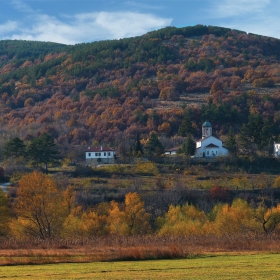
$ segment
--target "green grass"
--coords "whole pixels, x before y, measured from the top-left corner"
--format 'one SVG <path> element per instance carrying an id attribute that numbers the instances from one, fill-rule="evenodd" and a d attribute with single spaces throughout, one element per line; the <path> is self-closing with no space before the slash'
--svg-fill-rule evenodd
<path id="1" fill-rule="evenodd" d="M 280 271 L 280 254 L 261 254 L 251 255 L 225 255 L 207 256 L 198 258 L 190 259 L 147 261 L 107 262 L 102 262 L 75 264 L 28 265 L 22 266 L 10 266 L 0 267 L 0 279 L 94 279 L 172 279 L 190 279 L 194 280 L 199 279 L 224 279 L 222 280 L 236 279 L 241 280 L 250 279 L 254 280 L 259 279 L 279 279 Z"/>

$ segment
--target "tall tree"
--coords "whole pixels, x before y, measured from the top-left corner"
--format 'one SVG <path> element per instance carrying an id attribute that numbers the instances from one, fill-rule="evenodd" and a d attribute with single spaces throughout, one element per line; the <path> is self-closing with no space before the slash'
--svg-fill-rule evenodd
<path id="1" fill-rule="evenodd" d="M 68 213 L 68 209 L 64 202 L 64 197 L 54 181 L 49 177 L 41 172 L 36 171 L 22 177 L 22 178 L 19 182 L 19 186 L 15 203 L 14 210 L 18 217 L 18 222 L 23 228 L 23 232 L 27 235 L 38 237 L 44 239 L 52 238 L 58 236 L 64 220 Z"/>
<path id="2" fill-rule="evenodd" d="M 229 131 L 228 136 L 225 142 L 225 146 L 230 152 L 231 153 L 234 155 L 236 155 L 237 151 L 237 143 L 236 141 L 234 132 L 232 127 L 230 127 Z"/>
<path id="3" fill-rule="evenodd" d="M 185 115 L 181 125 L 180 126 L 178 130 L 178 135 L 184 137 L 188 136 L 189 134 L 192 135 L 194 134 L 194 127 L 193 129 L 192 124 L 189 117 L 187 116 L 189 115 Z"/>
<path id="4" fill-rule="evenodd" d="M 256 150 L 256 146 L 260 148 L 262 145 L 262 138 L 261 133 L 263 126 L 263 122 L 262 117 L 258 114 L 251 114 L 249 117 L 248 122 L 247 124 L 243 124 L 240 131 L 240 138 L 242 145 L 245 149 L 249 149 L 253 154 Z"/>
<path id="5" fill-rule="evenodd" d="M 3 149 L 4 149 L 3 154 L 4 158 L 7 159 L 14 160 L 17 162 L 21 161 L 24 158 L 26 150 L 26 147 L 24 143 L 20 138 L 16 137 L 9 140 L 9 141 L 5 143 Z"/>
<path id="6" fill-rule="evenodd" d="M 135 144 L 133 152 L 135 155 L 139 156 L 143 155 L 143 151 L 142 146 L 140 142 L 140 137 L 139 133 L 137 133 L 136 138 Z"/>
<path id="7" fill-rule="evenodd" d="M 38 137 L 33 139 L 28 147 L 28 156 L 30 161 L 32 165 L 38 166 L 41 164 L 45 165 L 46 172 L 48 172 L 48 165 L 51 163 L 56 163 L 58 158 L 59 153 L 54 142 L 54 139 L 47 134 L 48 133 L 43 133 Z"/>
<path id="8" fill-rule="evenodd" d="M 136 193 L 128 193 L 125 197 L 125 202 L 124 219 L 126 223 L 127 229 L 127 234 L 130 235 L 138 234 L 142 234 L 146 233 L 150 231 L 149 221 L 150 217 L 150 214 L 146 213 L 144 206 L 144 202 L 141 200 L 140 196 Z"/>
<path id="9" fill-rule="evenodd" d="M 187 140 L 183 145 L 181 149 L 180 148 L 179 153 L 183 153 L 188 156 L 194 155 L 195 154 L 196 146 L 195 142 L 193 140 L 189 135 L 187 139 Z"/>
<path id="10" fill-rule="evenodd" d="M 10 213 L 8 205 L 8 199 L 6 195 L 0 187 L 0 236 L 5 236 L 8 234 L 9 228 L 8 224 L 10 216 Z"/>
<path id="11" fill-rule="evenodd" d="M 147 143 L 146 144 L 144 148 L 146 153 L 149 155 L 155 156 L 159 156 L 163 154 L 164 153 L 164 149 L 163 145 L 158 138 L 157 134 L 155 132 L 151 132 Z"/>

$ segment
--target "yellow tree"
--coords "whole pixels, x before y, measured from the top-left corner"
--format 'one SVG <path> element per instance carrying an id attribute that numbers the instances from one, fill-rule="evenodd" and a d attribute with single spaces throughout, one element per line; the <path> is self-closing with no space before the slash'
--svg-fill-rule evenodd
<path id="1" fill-rule="evenodd" d="M 273 186 L 275 188 L 280 188 L 280 176 L 277 176 L 274 181 Z"/>
<path id="2" fill-rule="evenodd" d="M 168 211 L 163 218 L 161 217 L 157 220 L 160 227 L 159 235 L 174 235 L 181 236 L 194 234 L 196 235 L 200 235 L 204 232 L 203 228 L 204 224 L 207 220 L 205 213 L 192 205 L 187 204 L 182 206 L 175 206 L 171 205 Z"/>
<path id="3" fill-rule="evenodd" d="M 72 186 L 68 186 L 64 192 L 62 194 L 63 198 L 62 205 L 66 208 L 68 216 L 72 211 L 74 208 L 75 210 L 75 201 L 76 193 L 73 187 Z"/>
<path id="4" fill-rule="evenodd" d="M 237 199 L 233 201 L 232 205 L 226 204 L 220 204 L 215 206 L 213 210 L 209 215 L 209 218 L 211 222 L 211 228 L 215 234 L 221 235 L 225 234 L 240 233 L 248 231 L 256 230 L 256 223 L 254 223 L 253 209 L 247 202 L 241 199 Z"/>
<path id="5" fill-rule="evenodd" d="M 0 189 L 0 236 L 4 236 L 8 234 L 8 224 L 10 216 L 10 213 L 8 205 L 8 199 L 7 197 L 1 188 Z"/>
<path id="6" fill-rule="evenodd" d="M 19 188 L 17 194 L 17 198 L 14 205 L 14 210 L 18 218 L 18 222 L 23 228 L 25 234 L 44 239 L 55 237 L 59 235 L 63 222 L 67 215 L 68 208 L 64 202 L 64 198 L 62 193 L 58 188 L 55 182 L 49 177 L 41 172 L 36 171 L 22 177 L 19 183 Z"/>
<path id="7" fill-rule="evenodd" d="M 106 234 L 107 233 L 106 229 L 106 225 L 107 217 L 102 215 L 99 215 L 97 212 L 93 211 L 88 211 L 82 215 L 82 220 L 81 218 L 82 224 L 81 223 L 83 231 L 87 236 L 101 236 Z"/>
<path id="8" fill-rule="evenodd" d="M 146 213 L 144 208 L 144 204 L 140 197 L 137 193 L 128 193 L 125 198 L 124 210 L 121 210 L 119 204 L 114 201 L 111 202 L 110 207 L 108 218 L 109 229 L 110 233 L 122 235 L 127 235 L 144 234 L 150 232 L 150 227 L 149 222 L 150 214 Z"/>
<path id="9" fill-rule="evenodd" d="M 126 223 L 127 229 L 127 234 L 129 235 L 140 234 L 144 234 L 149 232 L 150 230 L 149 220 L 150 218 L 150 214 L 146 213 L 144 206 L 144 202 L 140 198 L 139 194 L 135 193 L 128 193 L 125 198 L 125 204 L 124 219 Z"/>
<path id="10" fill-rule="evenodd" d="M 111 201 L 110 206 L 110 208 L 108 218 L 109 229 L 110 233 L 115 234 L 121 235 L 126 233 L 127 231 L 127 227 L 125 223 L 125 216 L 124 212 L 120 210 L 118 203 L 115 201 Z"/>
<path id="11" fill-rule="evenodd" d="M 266 207 L 264 203 L 262 202 L 255 211 L 255 218 L 257 222 L 261 224 L 263 231 L 267 234 L 269 234 L 273 232 L 277 229 L 279 228 L 280 224 L 280 204 L 279 204 L 275 207 L 270 208 Z"/>
<path id="12" fill-rule="evenodd" d="M 71 212 L 66 218 L 63 224 L 63 228 L 61 234 L 64 237 L 70 238 L 74 238 L 87 235 L 86 234 L 82 223 L 82 219 L 83 211 L 81 206 L 77 206 L 79 207 L 73 208 Z"/>

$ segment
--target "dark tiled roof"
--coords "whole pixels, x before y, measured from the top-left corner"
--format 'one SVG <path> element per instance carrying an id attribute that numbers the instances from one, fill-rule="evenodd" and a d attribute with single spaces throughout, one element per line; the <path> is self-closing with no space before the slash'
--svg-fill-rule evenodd
<path id="1" fill-rule="evenodd" d="M 179 148 L 177 147 L 173 148 L 170 149 L 164 151 L 166 152 L 170 152 L 179 150 Z"/>

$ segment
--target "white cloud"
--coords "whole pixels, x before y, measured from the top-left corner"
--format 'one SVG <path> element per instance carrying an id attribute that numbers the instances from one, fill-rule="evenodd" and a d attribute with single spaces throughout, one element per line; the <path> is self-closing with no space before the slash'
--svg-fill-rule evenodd
<path id="1" fill-rule="evenodd" d="M 96 18 L 96 24 L 111 34 L 110 38 L 115 38 L 117 39 L 125 37 L 130 37 L 143 34 L 150 30 L 165 26 L 170 25 L 172 19 L 168 19 L 160 18 L 150 14 L 144 14 L 128 12 L 122 13 L 107 13 L 103 12 L 98 14 Z"/>
<path id="2" fill-rule="evenodd" d="M 279 25 L 280 17 L 277 12 L 280 8 L 280 4 L 278 1 L 266 0 L 223 0 L 225 1 L 213 0 L 215 1 L 211 9 L 208 14 L 210 19 L 215 21 L 215 25 L 221 26 L 244 31 L 260 35 L 269 36 L 279 38 L 280 34 L 280 27 Z"/>
<path id="3" fill-rule="evenodd" d="M 212 12 L 214 17 L 223 17 L 223 18 L 235 16 L 240 16 L 246 14 L 257 13 L 262 12 L 264 8 L 265 8 L 269 5 L 271 1 L 269 0 L 223 0 L 225 1 L 216 0 L 214 3 L 214 8 L 210 11 Z"/>
<path id="4" fill-rule="evenodd" d="M 23 21 L 17 23 L 13 22 L 13 25 L 6 23 L 2 33 L 6 30 L 6 32 L 13 31 L 9 38 L 14 39 L 46 41 L 56 42 L 70 44 L 106 39 L 116 39 L 141 35 L 149 31 L 170 25 L 172 19 L 168 18 L 162 18 L 151 14 L 147 14 L 127 12 L 117 12 L 115 13 L 103 12 L 93 13 L 80 14 L 73 16 L 66 16 L 60 19 L 46 15 L 32 15 L 31 26 L 26 25 Z M 8 30 L 9 24 L 13 29 Z M 1 25 L 0 27 L 0 36 L 1 34 Z"/>
<path id="5" fill-rule="evenodd" d="M 162 2 L 161 5 L 155 5 L 151 3 L 153 2 L 149 2 L 149 4 L 138 2 L 140 1 L 135 2 L 137 1 L 128 1 L 124 2 L 125 5 L 129 5 L 129 6 L 142 9 L 157 10 L 162 10 L 163 8 Z"/>
<path id="6" fill-rule="evenodd" d="M 223 26 L 228 27 L 239 30 L 246 31 L 247 33 L 251 33 L 266 36 L 278 38 L 280 37 L 280 26 L 276 23 L 280 21 L 280 18 L 273 16 L 268 17 L 264 16 L 260 16 L 258 17 L 234 21 L 228 24 L 224 24 Z"/>
<path id="7" fill-rule="evenodd" d="M 27 14 L 35 13 L 34 9 L 33 9 L 28 5 L 22 1 L 20 0 L 11 0 L 11 3 L 12 7 L 22 13 L 29 13 Z"/>
<path id="8" fill-rule="evenodd" d="M 12 32 L 16 30 L 17 28 L 17 23 L 14 21 L 8 21 L 4 24 L 0 25 L 0 36 L 1 36 L 9 32 Z"/>

